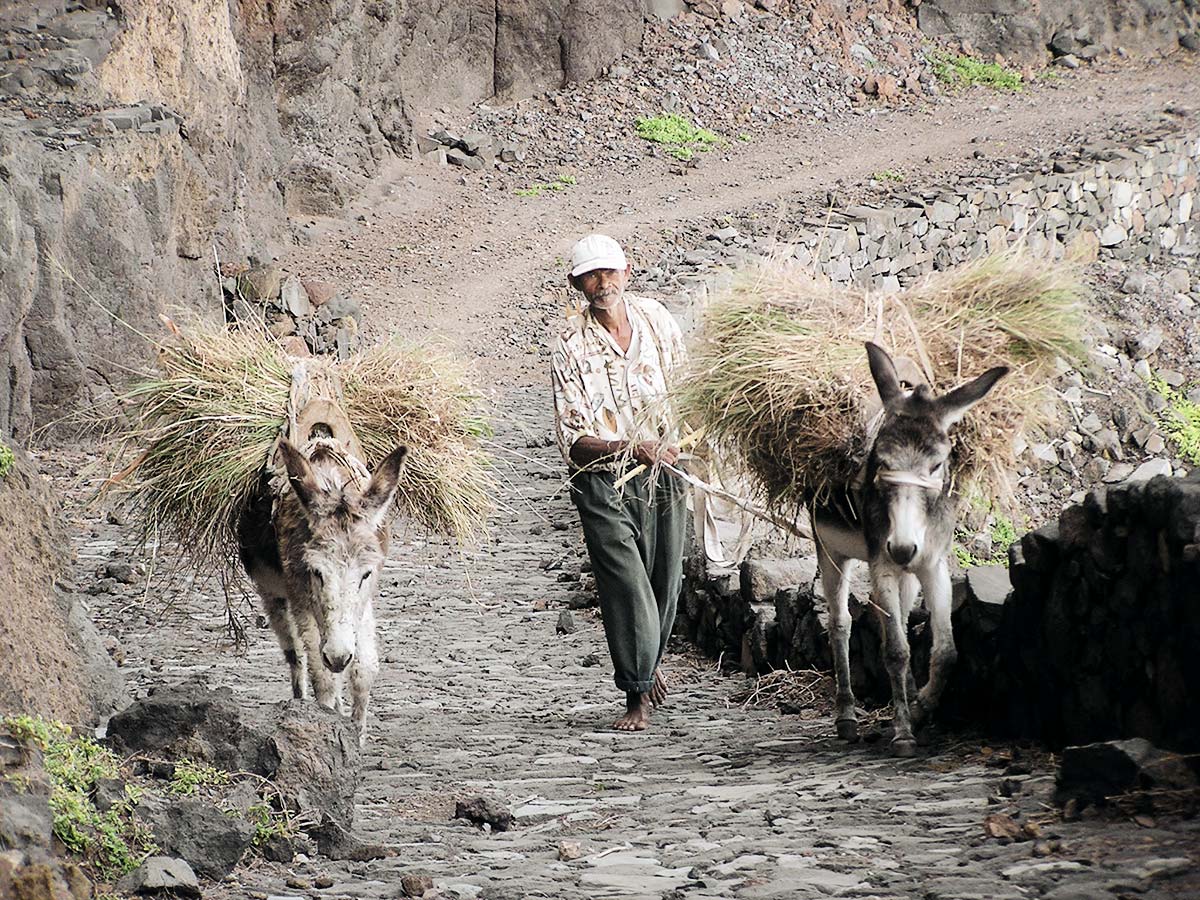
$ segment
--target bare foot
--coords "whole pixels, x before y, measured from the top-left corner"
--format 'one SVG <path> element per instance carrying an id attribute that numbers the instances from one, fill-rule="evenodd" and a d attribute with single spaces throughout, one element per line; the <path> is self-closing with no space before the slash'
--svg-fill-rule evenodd
<path id="1" fill-rule="evenodd" d="M 627 692 L 627 710 L 625 714 L 614 722 L 612 727 L 618 731 L 641 731 L 647 729 L 653 707 L 649 694 L 640 694 L 633 692 Z"/>
<path id="2" fill-rule="evenodd" d="M 654 677 L 654 683 L 649 694 L 650 701 L 655 708 L 663 705 L 669 693 L 668 681 L 660 668 L 656 670 Z"/>

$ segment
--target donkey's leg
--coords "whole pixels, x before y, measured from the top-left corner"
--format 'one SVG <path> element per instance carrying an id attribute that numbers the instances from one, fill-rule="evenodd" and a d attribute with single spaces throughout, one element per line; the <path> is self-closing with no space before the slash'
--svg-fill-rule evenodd
<path id="1" fill-rule="evenodd" d="M 910 653 L 907 636 L 907 624 L 902 621 L 899 578 L 897 573 L 873 565 L 871 573 L 872 586 L 875 602 L 885 614 L 883 623 L 884 637 L 884 662 L 891 681 L 894 713 L 893 717 L 894 735 L 892 742 L 893 754 L 899 756 L 911 756 L 915 754 L 916 744 L 913 737 L 909 705 L 907 681 Z"/>
<path id="2" fill-rule="evenodd" d="M 818 564 L 824 596 L 829 609 L 829 635 L 835 667 L 836 692 L 835 709 L 835 726 L 839 739 L 853 742 L 859 740 L 854 696 L 852 690 L 849 657 L 849 644 L 852 622 L 848 605 L 850 587 L 845 567 L 851 562 L 843 557 L 836 557 L 828 551 L 822 542 L 817 540 Z"/>
<path id="3" fill-rule="evenodd" d="M 899 588 L 900 592 L 901 618 L 907 635 L 908 625 L 912 611 L 915 607 L 918 597 L 920 583 L 916 576 L 910 573 L 900 575 Z M 923 717 L 923 711 L 919 702 L 913 699 L 918 697 L 918 690 L 910 663 L 906 670 L 906 679 L 907 695 L 910 699 L 910 713 L 914 727 L 920 724 Z"/>
<path id="4" fill-rule="evenodd" d="M 372 606 L 368 605 L 360 626 L 357 654 L 350 673 L 350 680 L 352 700 L 352 719 L 358 731 L 360 747 L 365 746 L 366 730 L 366 718 L 368 709 L 370 692 L 378 674 L 379 666 L 376 637 L 376 625 Z"/>
<path id="5" fill-rule="evenodd" d="M 949 674 L 957 657 L 951 622 L 952 605 L 951 584 L 948 566 L 944 557 L 922 570 L 919 574 L 930 616 L 932 642 L 929 679 L 919 695 L 918 701 L 925 714 L 931 713 L 937 706 L 946 685 Z"/>
<path id="6" fill-rule="evenodd" d="M 314 696 L 319 705 L 332 710 L 336 709 L 337 698 L 336 683 L 333 675 L 324 664 L 320 650 L 321 638 L 317 623 L 314 617 L 306 611 L 298 614 L 294 611 L 297 629 L 307 657 L 307 669 Z"/>
<path id="7" fill-rule="evenodd" d="M 293 697 L 297 699 L 305 698 L 307 691 L 306 654 L 298 647 L 299 643 L 292 618 L 288 610 L 286 600 L 280 597 L 266 597 L 263 602 L 268 619 L 282 650 L 289 667 Z"/>

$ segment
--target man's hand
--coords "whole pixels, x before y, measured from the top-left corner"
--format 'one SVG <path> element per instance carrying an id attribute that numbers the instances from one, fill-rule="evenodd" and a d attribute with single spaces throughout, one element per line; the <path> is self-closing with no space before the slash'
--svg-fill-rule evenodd
<path id="1" fill-rule="evenodd" d="M 654 441 L 644 441 L 634 446 L 633 457 L 637 462 L 651 469 L 658 461 L 674 466 L 679 456 L 680 450 L 677 446 Z"/>

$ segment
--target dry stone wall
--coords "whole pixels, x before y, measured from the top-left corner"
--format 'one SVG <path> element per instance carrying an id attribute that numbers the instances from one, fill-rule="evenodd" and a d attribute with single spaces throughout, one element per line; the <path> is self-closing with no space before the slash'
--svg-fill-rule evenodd
<path id="1" fill-rule="evenodd" d="M 1092 491 L 1084 503 L 1066 508 L 1058 520 L 1024 536 L 1010 551 L 1010 567 L 979 567 L 953 576 L 953 625 L 959 657 L 938 715 L 941 720 L 969 722 L 998 736 L 1034 738 L 1056 746 L 1138 737 L 1175 751 L 1200 751 L 1200 533 L 1200 470 L 1185 478 L 1162 476 Z M 784 668 L 831 670 L 832 658 L 827 633 L 828 609 L 815 584 L 815 565 L 808 559 L 788 563 L 751 559 L 738 573 L 700 573 L 692 560 L 679 609 L 677 630 L 710 654 L 739 662 L 749 674 Z M 890 702 L 890 684 L 883 663 L 881 624 L 866 602 L 868 585 L 859 579 L 852 593 L 851 665 L 855 695 L 876 705 Z M 930 640 L 926 612 L 918 608 L 908 624 L 914 676 L 922 684 L 928 671 Z"/>
<path id="2" fill-rule="evenodd" d="M 1056 521 L 1026 535 L 1011 551 L 1012 596 L 1005 607 L 990 705 L 1010 732 L 1040 737 L 1058 745 L 1140 736 L 1171 750 L 1200 751 L 1200 572 L 1200 470 L 1185 479 L 1162 477 L 1091 492 L 1083 504 L 1067 508 Z"/>
<path id="3" fill-rule="evenodd" d="M 1200 134 L 1163 138 L 1131 148 L 1100 150 L 1091 160 L 1071 166 L 1058 162 L 1059 171 L 986 181 L 974 179 L 911 193 L 899 193 L 876 205 L 854 205 L 809 218 L 782 252 L 827 274 L 831 279 L 894 291 L 925 274 L 973 259 L 1023 238 L 1034 251 L 1061 257 L 1070 242 L 1083 236 L 1117 259 L 1154 260 L 1173 253 L 1196 252 L 1200 239 Z"/>

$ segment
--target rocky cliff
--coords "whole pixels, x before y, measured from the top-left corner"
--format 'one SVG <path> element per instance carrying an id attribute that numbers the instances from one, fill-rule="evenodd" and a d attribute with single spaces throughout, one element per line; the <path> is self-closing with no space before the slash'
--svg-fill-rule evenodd
<path id="1" fill-rule="evenodd" d="M 641 0 L 419 0 L 403 3 L 392 0 L 38 0 L 0 7 L 0 361 L 0 433 L 27 440 L 34 428 L 88 408 L 107 395 L 128 365 L 146 358 L 149 348 L 138 332 L 157 333 L 157 315 L 177 307 L 208 318 L 224 315 L 212 259 L 269 259 L 292 238 L 287 216 L 333 214 L 389 159 L 409 152 L 413 119 L 425 108 L 518 97 L 595 76 L 621 54 L 640 45 L 643 24 Z"/>
<path id="2" fill-rule="evenodd" d="M 986 54 L 1000 54 L 1014 60 L 1039 61 L 1050 52 L 1056 57 L 1073 56 L 1090 59 L 1120 51 L 1143 54 L 1172 52 L 1182 46 L 1194 50 L 1200 47 L 1200 10 L 1192 0 L 985 0 L 914 0 L 921 30 L 933 36 L 952 35 Z"/>

